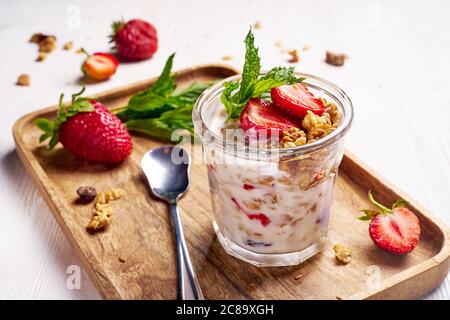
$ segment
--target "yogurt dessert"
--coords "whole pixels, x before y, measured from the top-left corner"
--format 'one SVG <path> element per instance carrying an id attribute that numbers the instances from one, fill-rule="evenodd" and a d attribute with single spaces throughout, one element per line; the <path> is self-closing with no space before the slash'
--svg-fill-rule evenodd
<path id="1" fill-rule="evenodd" d="M 213 226 L 224 249 L 229 253 L 243 260 L 258 266 L 277 266 L 298 264 L 320 251 L 325 246 L 334 184 L 339 164 L 343 155 L 343 138 L 350 126 L 352 117 L 352 108 L 350 100 L 339 88 L 327 81 L 314 76 L 294 72 L 293 68 L 275 68 L 265 73 L 260 72 L 258 52 L 253 43 L 253 36 L 250 31 L 246 39 L 247 49 L 243 75 L 235 76 L 218 83 L 204 92 L 194 107 L 193 117 L 196 133 L 201 137 L 204 156 L 207 166 L 214 216 Z"/>

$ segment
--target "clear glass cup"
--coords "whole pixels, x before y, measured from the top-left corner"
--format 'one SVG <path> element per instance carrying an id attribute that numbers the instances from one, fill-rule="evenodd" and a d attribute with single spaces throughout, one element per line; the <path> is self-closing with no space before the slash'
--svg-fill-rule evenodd
<path id="1" fill-rule="evenodd" d="M 204 158 L 207 167 L 214 219 L 213 226 L 219 240 L 226 252 L 255 266 L 283 266 L 299 264 L 319 252 L 325 246 L 334 186 L 339 165 L 343 156 L 344 137 L 351 125 L 353 114 L 352 102 L 343 91 L 329 81 L 308 74 L 296 73 L 305 78 L 304 83 L 316 97 L 321 97 L 336 104 L 341 116 L 340 125 L 332 132 L 320 140 L 305 145 L 287 149 L 267 148 L 266 144 L 252 145 L 237 137 L 233 139 L 224 139 L 222 124 L 226 113 L 220 100 L 224 82 L 239 80 L 241 75 L 231 77 L 215 84 L 201 95 L 194 106 L 193 119 L 196 134 L 201 138 Z"/>

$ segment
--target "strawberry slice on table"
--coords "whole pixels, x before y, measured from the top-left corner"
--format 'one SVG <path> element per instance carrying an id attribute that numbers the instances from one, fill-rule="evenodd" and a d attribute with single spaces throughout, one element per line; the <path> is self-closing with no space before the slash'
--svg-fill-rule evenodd
<path id="1" fill-rule="evenodd" d="M 410 252 L 417 246 L 420 236 L 420 230 L 419 219 L 410 210 L 404 207 L 409 203 L 401 199 L 395 202 L 390 209 L 377 202 L 373 197 L 372 193 L 369 190 L 369 199 L 380 211 L 368 210 L 360 210 L 365 214 L 358 219 L 362 220 L 371 220 L 369 227 L 369 234 L 375 244 L 382 249 L 395 254 L 402 254 Z"/>
<path id="2" fill-rule="evenodd" d="M 38 140 L 41 142 L 50 138 L 49 149 L 54 148 L 57 143 L 61 142 L 66 149 L 74 155 L 80 158 L 100 163 L 113 164 L 119 163 L 126 159 L 132 152 L 132 142 L 131 137 L 125 126 L 121 121 L 99 102 L 88 98 L 79 97 L 84 92 L 84 87 L 80 92 L 72 95 L 72 101 L 71 105 L 67 107 L 62 103 L 63 95 L 60 96 L 59 110 L 56 118 L 53 122 L 46 118 L 38 118 L 34 122 L 37 127 L 44 131 Z"/>
<path id="3" fill-rule="evenodd" d="M 92 79 L 99 81 L 105 80 L 110 78 L 116 72 L 119 62 L 112 54 L 97 52 L 93 54 L 88 56 L 82 65 L 82 70 L 85 75 Z"/>
<path id="4" fill-rule="evenodd" d="M 158 48 L 158 40 L 156 28 L 152 24 L 140 19 L 134 19 L 125 23 L 124 21 L 117 21 L 112 24 L 113 33 L 110 35 L 111 41 L 115 43 L 115 50 L 120 57 L 129 61 L 137 61 L 151 58 Z"/>
<path id="5" fill-rule="evenodd" d="M 289 114 L 302 118 L 306 115 L 308 110 L 317 115 L 321 115 L 325 109 L 321 101 L 314 97 L 314 95 L 310 92 L 306 86 L 300 83 L 289 85 L 284 85 L 271 89 L 271 97 L 274 105 Z"/>
<path id="6" fill-rule="evenodd" d="M 265 134 L 269 137 L 273 134 L 281 134 L 283 130 L 293 127 L 299 127 L 299 124 L 292 120 L 290 116 L 275 108 L 269 101 L 259 98 L 251 98 L 248 102 L 240 116 L 241 129 L 246 132 L 256 131 L 256 135 Z"/>

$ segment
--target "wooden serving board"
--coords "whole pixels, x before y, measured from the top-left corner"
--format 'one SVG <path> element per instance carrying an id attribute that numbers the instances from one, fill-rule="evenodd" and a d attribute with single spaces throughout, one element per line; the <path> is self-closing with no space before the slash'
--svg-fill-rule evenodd
<path id="1" fill-rule="evenodd" d="M 226 254 L 216 238 L 211 224 L 212 216 L 206 171 L 203 165 L 197 164 L 191 167 L 192 188 L 179 204 L 188 245 L 199 280 L 206 299 L 334 299 L 339 296 L 345 299 L 409 299 L 419 297 L 437 286 L 449 272 L 450 234 L 448 228 L 408 197 L 374 173 L 347 151 L 342 162 L 335 190 L 328 244 L 322 252 L 301 265 L 293 267 L 257 268 Z M 134 152 L 123 164 L 116 166 L 90 164 L 76 159 L 60 146 L 49 152 L 38 141 L 39 132 L 32 123 L 33 119 L 43 116 L 54 116 L 56 110 L 54 106 L 24 116 L 15 123 L 13 131 L 18 153 L 27 171 L 33 179 L 67 237 L 75 249 L 90 277 L 102 296 L 107 299 L 176 299 L 176 263 L 170 216 L 165 205 L 151 196 L 139 164 L 143 153 L 163 143 L 134 134 Z M 368 234 L 368 223 L 357 220 L 358 209 L 371 207 L 366 194 L 370 188 L 381 202 L 391 203 L 401 197 L 409 201 L 410 207 L 420 220 L 422 231 L 420 243 L 412 253 L 401 256 L 392 255 L 375 247 Z M 83 205 L 77 204 L 76 188 L 85 185 L 93 186 L 100 192 L 116 186 L 126 191 L 123 199 L 113 202 L 113 222 L 105 232 L 92 235 L 87 233 L 85 228 L 92 216 L 92 204 Z M 236 71 L 228 67 L 219 65 L 207 65 L 179 71 L 177 80 L 180 86 L 185 86 L 194 81 L 209 81 L 234 75 Z M 99 94 L 94 97 L 110 107 L 124 106 L 130 96 L 153 83 L 155 78 Z M 338 265 L 335 260 L 332 245 L 338 242 L 348 245 L 353 251 L 352 261 L 347 265 Z M 119 262 L 119 257 L 127 258 L 125 263 Z"/>

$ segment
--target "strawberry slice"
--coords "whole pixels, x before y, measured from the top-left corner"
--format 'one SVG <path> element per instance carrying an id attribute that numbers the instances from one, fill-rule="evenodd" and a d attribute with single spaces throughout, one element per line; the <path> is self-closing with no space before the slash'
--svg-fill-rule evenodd
<path id="1" fill-rule="evenodd" d="M 280 135 L 282 131 L 291 127 L 299 127 L 299 124 L 292 120 L 289 115 L 286 114 L 275 108 L 269 101 L 259 98 L 251 98 L 240 115 L 240 121 L 242 130 L 246 133 L 249 129 L 256 131 L 257 136 L 266 132 L 268 138 L 272 134 Z"/>
<path id="2" fill-rule="evenodd" d="M 317 115 L 321 115 L 324 111 L 324 107 L 320 100 L 316 99 L 313 94 L 309 91 L 307 87 L 299 83 L 291 85 L 284 85 L 271 89 L 271 97 L 274 105 L 289 114 L 303 118 L 307 113 L 308 110 L 312 112 Z"/>
<path id="3" fill-rule="evenodd" d="M 369 227 L 369 234 L 375 244 L 382 249 L 395 254 L 402 254 L 410 252 L 417 246 L 420 236 L 420 230 L 419 219 L 408 209 L 404 207 L 407 203 L 405 200 L 399 200 L 389 209 L 374 200 L 370 191 L 369 193 L 369 200 L 382 212 L 370 210 L 361 210 L 366 214 L 358 219 L 364 220 L 371 220 Z"/>
<path id="4" fill-rule="evenodd" d="M 93 79 L 98 81 L 105 80 L 111 77 L 116 72 L 119 62 L 113 55 L 106 53 L 97 52 L 87 57 L 82 66 L 82 71 L 89 77 Z"/>
<path id="5" fill-rule="evenodd" d="M 250 213 L 243 209 L 242 207 L 237 200 L 233 197 L 232 196 L 231 200 L 242 213 L 246 214 L 249 219 L 252 220 L 258 220 L 261 224 L 261 225 L 265 227 L 271 223 L 271 221 L 269 217 L 268 217 L 263 213 Z"/>

